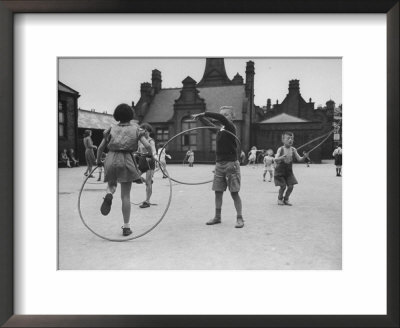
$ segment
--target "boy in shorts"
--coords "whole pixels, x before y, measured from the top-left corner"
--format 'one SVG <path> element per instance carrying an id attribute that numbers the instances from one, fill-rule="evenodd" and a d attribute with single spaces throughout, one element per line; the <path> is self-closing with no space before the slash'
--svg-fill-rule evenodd
<path id="1" fill-rule="evenodd" d="M 297 151 L 292 145 L 294 140 L 294 134 L 291 132 L 284 132 L 282 135 L 282 141 L 283 145 L 277 151 L 275 158 L 275 162 L 276 164 L 274 178 L 275 186 L 280 186 L 278 197 L 278 205 L 293 205 L 289 202 L 289 198 L 293 190 L 295 184 L 299 184 L 298 183 L 293 173 L 292 165 L 294 156 L 299 161 L 304 161 L 308 157 L 309 153 L 304 153 L 303 157 L 300 156 Z M 286 187 L 287 189 L 285 195 L 284 194 Z"/>
<path id="2" fill-rule="evenodd" d="M 228 187 L 231 194 L 237 214 L 237 222 L 234 228 L 243 228 L 244 224 L 244 220 L 242 214 L 242 203 L 239 194 L 241 182 L 240 169 L 240 165 L 238 159 L 238 153 L 236 140 L 234 136 L 223 130 L 226 130 L 236 135 L 236 128 L 232 121 L 234 117 L 232 107 L 222 106 L 219 113 L 207 112 L 201 113 L 193 116 L 194 119 L 200 119 L 205 125 L 214 125 L 207 118 L 217 121 L 224 128 L 217 132 L 216 141 L 216 163 L 212 188 L 215 193 L 215 217 L 205 224 L 210 225 L 221 224 L 221 212 L 223 197 L 223 193 Z"/>
<path id="3" fill-rule="evenodd" d="M 263 180 L 264 182 L 266 181 L 265 178 L 267 173 L 269 173 L 269 177 L 270 176 L 268 181 L 271 182 L 273 175 L 274 166 L 273 168 L 274 162 L 273 152 L 272 149 L 269 149 L 266 154 L 263 160 L 264 166 Z"/>

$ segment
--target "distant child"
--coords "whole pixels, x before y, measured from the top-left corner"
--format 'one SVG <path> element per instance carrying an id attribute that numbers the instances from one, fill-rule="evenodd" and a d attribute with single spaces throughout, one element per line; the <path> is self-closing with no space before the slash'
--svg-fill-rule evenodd
<path id="1" fill-rule="evenodd" d="M 273 155 L 273 151 L 274 150 L 270 149 L 268 151 L 267 149 L 266 155 L 263 160 L 264 166 L 263 180 L 264 182 L 266 181 L 265 179 L 267 172 L 269 173 L 270 177 L 268 181 L 271 182 L 273 175 L 274 166 L 273 166 L 275 161 Z"/>
<path id="2" fill-rule="evenodd" d="M 246 155 L 244 151 L 242 150 L 241 149 L 240 158 L 240 166 L 241 166 L 245 165 Z"/>
<path id="3" fill-rule="evenodd" d="M 139 171 L 133 157 L 132 153 L 137 151 L 139 140 L 151 155 L 152 149 L 145 136 L 145 131 L 140 129 L 136 123 L 130 122 L 133 118 L 133 112 L 131 107 L 126 104 L 121 104 L 116 107 L 113 115 L 115 120 L 120 124 L 112 126 L 104 132 L 102 141 L 97 152 L 97 165 L 102 166 L 101 155 L 107 145 L 109 150 L 104 163 L 104 181 L 107 182 L 107 193 L 104 199 L 100 210 L 103 215 L 108 215 L 111 209 L 113 195 L 116 191 L 117 183 L 120 183 L 121 187 L 122 211 L 124 223 L 122 230 L 123 236 L 129 236 L 132 232 L 130 225 L 131 204 L 130 199 L 130 194 L 132 182 L 142 183 Z"/>
<path id="4" fill-rule="evenodd" d="M 71 168 L 70 160 L 67 153 L 67 149 L 63 149 L 63 151 L 61 153 L 60 158 L 61 162 L 67 166 L 69 168 Z"/>
<path id="5" fill-rule="evenodd" d="M 248 159 L 248 165 L 253 164 L 253 168 L 255 167 L 254 164 L 255 166 L 257 155 L 257 148 L 254 146 L 253 146 L 248 154 L 249 158 Z"/>
<path id="6" fill-rule="evenodd" d="M 73 165 L 73 166 L 78 167 L 79 165 L 79 160 L 76 159 L 74 150 L 72 147 L 69 151 L 69 152 L 68 156 Z"/>
<path id="7" fill-rule="evenodd" d="M 147 163 L 145 183 L 146 183 L 146 200 L 138 207 L 142 208 L 146 208 L 150 207 L 150 200 L 152 193 L 152 189 L 153 179 L 155 168 L 155 163 L 154 158 L 156 158 L 157 154 L 155 146 L 154 136 L 153 133 L 153 129 L 151 125 L 147 123 L 142 123 L 139 127 L 145 131 L 145 136 L 152 149 L 149 153 L 144 144 L 142 144 L 140 140 L 138 151 L 143 154 L 150 154 L 153 156 L 150 158 L 146 158 Z"/>
<path id="8" fill-rule="evenodd" d="M 333 154 L 332 154 L 335 159 L 336 172 L 336 176 L 339 177 L 341 176 L 342 166 L 342 145 L 338 145 L 336 149 L 334 150 Z"/>
<path id="9" fill-rule="evenodd" d="M 103 170 L 103 166 L 100 166 L 99 169 L 99 175 L 97 181 L 101 181 L 102 177 Z M 105 159 L 107 154 L 103 152 L 103 154 L 101 156 L 101 162 L 104 163 Z"/>
<path id="10" fill-rule="evenodd" d="M 166 158 L 171 159 L 172 157 L 168 154 L 166 153 L 165 148 L 163 149 L 164 144 L 160 144 L 159 147 L 160 147 L 157 152 L 157 157 L 159 160 L 159 165 L 161 165 L 163 170 L 165 167 L 166 169 Z M 167 177 L 162 169 L 163 175 L 163 178 L 167 178 Z"/>
<path id="11" fill-rule="evenodd" d="M 83 142 L 85 147 L 85 157 L 87 165 L 87 168 L 84 174 L 86 176 L 90 175 L 88 176 L 92 178 L 94 178 L 95 177 L 91 174 L 93 165 L 95 164 L 96 159 L 94 153 L 94 149 L 98 149 L 97 148 L 93 143 L 93 142 L 91 138 L 92 132 L 91 130 L 86 130 L 85 129 Z"/>
<path id="12" fill-rule="evenodd" d="M 190 148 L 186 154 L 189 165 L 189 167 L 193 167 L 194 159 L 194 153 Z"/>
<path id="13" fill-rule="evenodd" d="M 304 161 L 307 156 L 308 158 L 308 153 L 305 153 L 303 157 L 300 156 L 297 151 L 292 145 L 294 140 L 294 134 L 291 132 L 284 132 L 282 135 L 282 141 L 283 145 L 277 151 L 275 158 L 275 162 L 276 164 L 274 178 L 275 185 L 280 187 L 278 197 L 278 205 L 292 205 L 289 201 L 290 194 L 292 193 L 295 184 L 299 184 L 298 183 L 293 173 L 292 165 L 294 156 L 299 161 Z M 285 195 L 284 194 L 286 187 L 287 189 Z"/>

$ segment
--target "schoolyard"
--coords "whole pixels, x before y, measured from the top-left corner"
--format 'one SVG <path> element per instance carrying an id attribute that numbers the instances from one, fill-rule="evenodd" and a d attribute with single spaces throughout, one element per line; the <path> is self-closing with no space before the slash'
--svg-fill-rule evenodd
<path id="1" fill-rule="evenodd" d="M 317 164 L 307 167 L 303 164 L 295 164 L 294 172 L 299 182 L 295 187 L 291 197 L 292 206 L 277 206 L 277 189 L 272 182 L 262 182 L 263 165 L 241 167 L 242 183 L 241 194 L 245 224 L 244 229 L 235 229 L 236 215 L 230 194 L 225 192 L 222 210 L 222 225 L 208 226 L 204 223 L 214 216 L 214 197 L 210 183 L 193 186 L 173 183 L 171 205 L 163 221 L 152 231 L 143 237 L 125 242 L 112 242 L 101 239 L 88 230 L 81 221 L 77 207 L 79 193 L 84 177 L 85 167 L 59 169 L 58 263 L 61 270 L 114 270 L 145 269 L 204 270 L 245 269 L 268 270 L 340 270 L 342 261 L 342 178 L 336 177 L 333 164 Z M 81 208 L 85 222 L 96 232 L 109 238 L 121 238 L 122 215 L 118 189 L 115 195 L 111 212 L 107 217 L 101 215 L 99 209 L 104 195 L 105 184 L 97 181 L 97 177 L 89 179 L 82 193 Z M 152 203 L 157 204 L 145 209 L 132 205 L 131 225 L 134 235 L 146 231 L 159 219 L 165 208 L 169 195 L 169 182 L 157 171 L 154 178 Z M 178 164 L 167 166 L 171 177 L 190 182 L 212 180 L 213 165 L 196 165 L 192 168 Z M 145 199 L 145 185 L 132 185 L 131 202 L 138 204 Z"/>

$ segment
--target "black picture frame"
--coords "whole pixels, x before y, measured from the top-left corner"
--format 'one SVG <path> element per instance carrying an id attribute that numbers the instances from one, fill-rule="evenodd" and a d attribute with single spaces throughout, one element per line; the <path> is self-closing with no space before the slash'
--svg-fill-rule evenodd
<path id="1" fill-rule="evenodd" d="M 0 148 L 6 156 L 0 157 L 0 313 L 0 324 L 6 327 L 112 327 L 170 326 L 183 327 L 211 326 L 284 327 L 399 327 L 399 201 L 399 34 L 399 1 L 393 0 L 222 0 L 185 1 L 181 0 L 94 0 L 88 1 L 66 0 L 0 0 Z M 387 17 L 387 181 L 387 315 L 303 315 L 285 316 L 279 315 L 231 316 L 215 315 L 211 316 L 145 315 L 122 316 L 100 315 L 14 315 L 13 278 L 13 234 L 18 232 L 13 230 L 13 206 L 14 198 L 13 177 L 16 173 L 13 168 L 13 123 L 13 76 L 13 21 L 15 13 L 385 13 Z"/>

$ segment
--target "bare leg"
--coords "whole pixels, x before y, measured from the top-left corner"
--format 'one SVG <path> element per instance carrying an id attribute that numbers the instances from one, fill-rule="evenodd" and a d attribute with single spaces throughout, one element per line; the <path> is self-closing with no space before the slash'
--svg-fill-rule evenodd
<path id="1" fill-rule="evenodd" d="M 231 192 L 232 200 L 233 198 L 235 208 L 237 213 L 237 216 L 240 217 L 242 216 L 242 202 L 238 192 Z"/>
<path id="2" fill-rule="evenodd" d="M 121 191 L 122 209 L 123 219 L 125 224 L 128 224 L 130 220 L 131 207 L 130 198 L 130 194 L 132 182 L 124 182 L 122 183 L 121 184 Z"/>
<path id="3" fill-rule="evenodd" d="M 283 195 L 286 188 L 286 185 L 282 186 L 281 185 L 279 191 L 278 196 L 278 200 L 283 200 Z"/>
<path id="4" fill-rule="evenodd" d="M 288 201 L 291 194 L 293 190 L 294 186 L 292 185 L 288 185 L 285 195 L 284 200 L 287 201 Z"/>
<path id="5" fill-rule="evenodd" d="M 146 172 L 146 202 L 150 203 L 150 199 L 152 194 L 152 186 L 153 170 L 150 170 Z"/>

